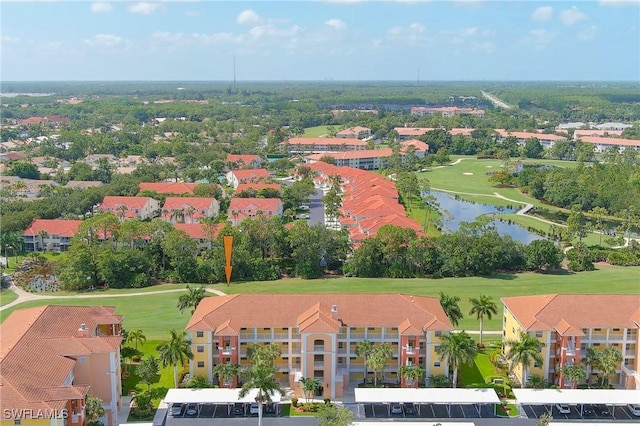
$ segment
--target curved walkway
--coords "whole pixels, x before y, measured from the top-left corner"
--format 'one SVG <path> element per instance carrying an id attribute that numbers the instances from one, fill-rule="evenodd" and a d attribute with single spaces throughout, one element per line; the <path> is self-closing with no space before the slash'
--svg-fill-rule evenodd
<path id="1" fill-rule="evenodd" d="M 39 300 L 49 300 L 66 298 L 66 296 L 56 296 L 52 295 L 31 293 L 24 290 L 14 284 L 13 284 L 8 288 L 19 296 L 18 298 L 12 302 L 0 307 L 0 311 L 4 310 L 19 304 L 30 301 Z M 179 289 L 173 289 L 153 291 L 129 293 L 105 294 L 86 294 L 70 295 L 69 298 L 80 298 L 84 299 L 89 298 L 104 298 L 123 297 L 140 296 L 158 294 L 180 292 L 185 291 L 184 287 Z M 227 294 L 217 289 L 206 288 L 206 292 L 221 296 L 227 295 Z"/>

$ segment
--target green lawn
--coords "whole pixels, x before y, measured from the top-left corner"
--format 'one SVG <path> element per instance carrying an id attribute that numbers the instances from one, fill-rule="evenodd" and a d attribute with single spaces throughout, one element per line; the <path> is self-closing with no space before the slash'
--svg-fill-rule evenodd
<path id="1" fill-rule="evenodd" d="M 12 302 L 18 298 L 17 294 L 10 290 L 4 290 L 0 291 L 0 306 L 3 306 Z"/>
<path id="2" fill-rule="evenodd" d="M 159 397 L 154 398 L 154 406 L 157 406 L 160 399 L 166 394 L 166 390 L 174 387 L 174 370 L 172 366 L 162 367 L 161 365 L 160 374 L 155 382 L 151 386 L 151 390 L 160 394 Z M 136 364 L 132 364 L 129 360 L 126 366 L 129 374 L 127 378 L 122 380 L 122 394 L 127 395 L 132 390 L 138 393 L 145 392 L 149 388 L 147 384 L 139 383 L 139 377 L 135 374 Z M 151 355 L 158 356 L 156 348 L 163 340 L 148 340 L 137 348 L 143 352 L 143 359 Z M 179 371 L 182 369 L 179 364 Z M 133 346 L 131 343 L 129 346 Z"/>
<path id="3" fill-rule="evenodd" d="M 326 125 L 320 125 L 322 126 L 318 126 L 307 128 L 305 128 L 304 131 L 303 137 L 326 137 L 328 133 L 328 126 Z"/>

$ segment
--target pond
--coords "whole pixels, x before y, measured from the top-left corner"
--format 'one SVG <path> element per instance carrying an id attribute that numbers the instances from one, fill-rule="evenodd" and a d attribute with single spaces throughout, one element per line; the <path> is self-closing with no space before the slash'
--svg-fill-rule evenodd
<path id="1" fill-rule="evenodd" d="M 454 232 L 459 229 L 461 222 L 472 222 L 482 215 L 488 215 L 506 213 L 515 213 L 518 209 L 470 202 L 456 199 L 453 194 L 435 191 L 429 193 L 436 198 L 439 204 L 442 215 L 442 221 L 443 229 L 449 231 Z M 495 227 L 500 235 L 510 235 L 515 240 L 527 244 L 535 240 L 543 239 L 543 237 L 527 230 L 517 225 L 497 220 L 491 222 Z"/>

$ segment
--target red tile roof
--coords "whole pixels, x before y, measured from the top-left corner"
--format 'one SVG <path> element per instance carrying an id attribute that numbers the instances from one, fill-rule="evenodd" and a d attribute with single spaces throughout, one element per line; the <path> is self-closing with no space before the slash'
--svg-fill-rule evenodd
<path id="1" fill-rule="evenodd" d="M 61 237 L 73 237 L 76 235 L 79 225 L 83 222 L 80 220 L 44 219 L 34 219 L 26 230 L 21 234 L 24 236 L 37 236 L 40 231 L 44 231 L 49 235 L 58 235 Z"/>
<path id="2" fill-rule="evenodd" d="M 175 229 L 184 231 L 190 238 L 195 239 L 207 239 L 211 238 L 216 239 L 220 231 L 225 225 L 222 223 L 212 225 L 210 231 L 207 230 L 208 225 L 200 223 L 177 223 L 173 225 Z"/>
<path id="3" fill-rule="evenodd" d="M 239 169 L 237 170 L 233 170 L 231 171 L 239 181 L 243 181 L 262 178 L 266 178 L 270 176 L 267 169 Z"/>
<path id="4" fill-rule="evenodd" d="M 582 142 L 594 144 L 612 145 L 619 146 L 640 147 L 640 140 L 626 139 L 621 138 L 605 137 L 582 136 L 580 139 Z"/>
<path id="5" fill-rule="evenodd" d="M 228 154 L 225 160 L 230 163 L 244 164 L 248 166 L 255 162 L 257 163 L 260 162 L 260 158 L 258 155 L 254 155 Z"/>
<path id="6" fill-rule="evenodd" d="M 199 185 L 195 183 L 177 182 L 140 182 L 139 187 L 140 191 L 146 191 L 144 190 L 154 191 L 159 194 L 193 194 L 194 190 Z"/>
<path id="7" fill-rule="evenodd" d="M 288 144 L 293 145 L 307 145 L 311 146 L 316 145 L 331 145 L 338 146 L 345 145 L 362 146 L 366 146 L 367 142 L 354 138 L 322 138 L 300 137 L 295 137 L 288 140 Z"/>
<path id="8" fill-rule="evenodd" d="M 250 210 L 255 211 L 259 210 L 265 212 L 277 212 L 282 203 L 279 198 L 232 198 L 228 210 L 230 212 L 244 210 Z"/>
<path id="9" fill-rule="evenodd" d="M 171 210 L 172 209 L 186 209 L 189 207 L 193 207 L 197 210 L 208 210 L 212 205 L 216 201 L 215 198 L 199 197 L 167 197 L 163 206 L 163 209 Z"/>
<path id="10" fill-rule="evenodd" d="M 204 299 L 197 308 L 186 328 L 190 331 L 209 330 L 217 331 L 231 320 L 236 330 L 243 327 L 280 327 L 284 326 L 304 328 L 308 331 L 337 332 L 340 324 L 350 327 L 380 326 L 389 327 L 399 327 L 409 321 L 422 334 L 424 329 L 443 331 L 450 331 L 452 327 L 437 298 L 399 294 L 239 294 Z M 331 311 L 334 305 L 337 310 L 336 314 Z"/>
<path id="11" fill-rule="evenodd" d="M 272 189 L 278 191 L 280 191 L 282 187 L 281 184 L 275 183 L 253 182 L 249 182 L 245 183 L 240 183 L 234 192 L 239 193 L 249 190 L 259 191 L 263 189 Z"/>
<path id="12" fill-rule="evenodd" d="M 152 199 L 149 197 L 127 196 L 105 196 L 100 206 L 100 210 L 116 209 L 120 206 L 124 205 L 130 210 L 137 209 L 141 209 Z"/>

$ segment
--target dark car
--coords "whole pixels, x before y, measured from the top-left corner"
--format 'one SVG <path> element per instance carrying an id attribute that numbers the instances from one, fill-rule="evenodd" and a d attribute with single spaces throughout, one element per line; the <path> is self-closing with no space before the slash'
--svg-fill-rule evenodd
<path id="1" fill-rule="evenodd" d="M 390 412 L 393 415 L 401 415 L 403 411 L 402 412 L 402 407 L 401 405 L 396 403 L 391 405 Z"/>
<path id="2" fill-rule="evenodd" d="M 410 416 L 414 415 L 416 414 L 416 410 L 414 404 L 412 403 L 405 403 L 404 405 L 404 409 L 405 415 Z"/>
<path id="3" fill-rule="evenodd" d="M 185 417 L 197 417 L 198 411 L 198 404 L 196 403 L 189 403 L 186 408 L 185 413 Z"/>
<path id="4" fill-rule="evenodd" d="M 171 416 L 176 417 L 181 416 L 183 413 L 184 405 L 180 403 L 176 403 L 171 405 L 171 409 L 170 412 Z"/>
<path id="5" fill-rule="evenodd" d="M 242 403 L 235 403 L 233 407 L 233 415 L 236 416 L 244 416 L 245 412 L 245 405 Z"/>
<path id="6" fill-rule="evenodd" d="M 586 416 L 593 416 L 595 413 L 595 408 L 592 406 L 594 405 L 587 404 L 583 406 L 583 415 Z"/>

